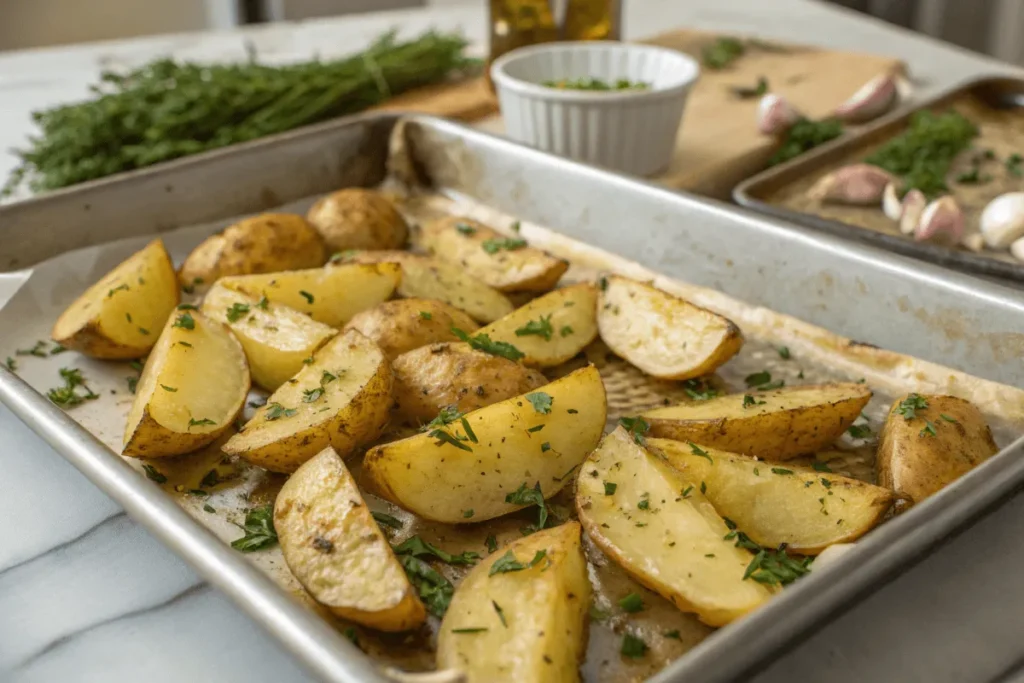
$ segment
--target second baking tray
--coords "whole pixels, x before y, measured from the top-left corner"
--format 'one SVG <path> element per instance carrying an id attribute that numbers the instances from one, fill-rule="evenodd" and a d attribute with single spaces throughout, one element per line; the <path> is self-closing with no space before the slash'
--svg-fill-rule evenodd
<path id="1" fill-rule="evenodd" d="M 986 182 L 968 185 L 949 180 L 951 191 L 964 208 L 969 230 L 974 231 L 984 205 L 1000 193 L 1024 190 L 1024 180 L 1004 169 L 1004 162 L 1011 154 L 1024 153 L 1024 80 L 1007 78 L 981 78 L 958 86 L 912 108 L 904 108 L 781 165 L 764 171 L 739 184 L 733 191 L 733 198 L 740 205 L 820 231 L 875 246 L 965 272 L 1000 279 L 1024 287 L 1024 263 L 1017 261 L 1007 251 L 974 253 L 965 249 L 915 241 L 899 232 L 878 206 L 854 207 L 835 204 L 819 205 L 803 198 L 809 187 L 824 174 L 844 165 L 861 161 L 872 151 L 905 130 L 914 113 L 925 110 L 940 112 L 952 108 L 978 123 L 981 131 L 974 146 L 992 150 L 997 158 L 981 162 L 980 173 L 990 178 Z"/>
<path id="2" fill-rule="evenodd" d="M 492 207 L 532 224 L 556 227 L 565 237 L 547 234 L 553 248 L 559 246 L 641 274 L 650 269 L 827 327 L 850 337 L 896 349 L 1009 384 L 1024 384 L 1018 349 L 1024 344 L 1024 305 L 1008 290 L 923 267 L 911 273 L 902 259 L 827 239 L 814 239 L 800 230 L 558 159 L 445 122 L 415 117 L 406 124 L 404 166 L 393 169 L 450 197 Z M 385 175 L 386 143 L 396 121 L 390 116 L 335 124 L 172 165 L 160 170 L 60 193 L 0 211 L 5 240 L 22 247 L 5 255 L 27 265 L 74 247 L 134 237 L 134 243 L 161 229 L 219 219 L 296 200 L 348 184 L 377 184 Z M 658 680 L 726 681 L 749 672 L 835 610 L 907 566 L 915 558 L 1012 493 L 1024 478 L 1020 441 L 933 500 L 871 533 L 848 563 L 803 580 L 754 615 L 716 634 L 656 676 Z M 213 536 L 100 442 L 19 380 L 0 370 L 0 399 L 97 483 L 327 680 L 378 680 L 371 665 L 347 641 L 289 599 L 262 574 Z M 850 360 L 850 367 L 895 376 L 921 369 L 906 358 L 803 329 L 806 347 L 836 345 L 834 356 Z M 71 283 L 116 262 L 135 245 L 121 242 L 63 257 L 57 270 Z M 31 278 L 0 317 L 27 323 L 33 297 L 45 297 L 54 285 Z M 168 243 L 194 243 L 214 226 L 177 230 Z M 969 379 L 951 370 L 941 386 L 953 389 Z M 773 319 L 747 306 L 745 325 Z M 48 230 L 65 238 L 64 245 L 32 239 Z M 1002 390 L 996 385 L 980 383 L 991 394 L 980 399 L 997 401 Z M 53 277 L 57 262 L 38 268 Z M 698 296 L 713 297 L 715 293 L 693 288 Z M 8 334 L 22 343 L 25 330 Z"/>

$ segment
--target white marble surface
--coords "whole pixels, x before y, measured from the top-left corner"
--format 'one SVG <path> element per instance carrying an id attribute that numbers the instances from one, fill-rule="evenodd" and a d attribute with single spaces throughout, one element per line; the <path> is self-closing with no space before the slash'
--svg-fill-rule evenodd
<path id="1" fill-rule="evenodd" d="M 12 682 L 92 681 L 110 683 L 125 681 L 301 681 L 309 677 L 268 637 L 145 532 L 5 410 L 0 408 L 0 679 Z M 1024 551 L 1017 532 L 1024 524 L 1024 507 L 1019 498 L 816 634 L 761 672 L 756 681 L 991 681 L 1012 670 L 1023 654 L 1024 611 L 1018 577 Z M 430 26 L 462 29 L 477 42 L 483 35 L 483 2 L 471 5 L 226 32 L 163 37 L 0 55 L 0 151 L 19 145 L 31 131 L 30 110 L 80 98 L 103 67 L 139 64 L 161 54 L 193 59 L 240 59 L 247 40 L 270 59 L 350 52 L 393 25 L 411 33 Z M 991 60 L 887 27 L 881 23 L 806 0 L 633 0 L 627 3 L 626 36 L 639 37 L 677 26 L 762 34 L 766 37 L 893 54 L 907 61 L 923 95 L 982 72 L 1012 70 Z M 17 286 L 16 279 L 0 277 L 0 303 Z M 13 168 L 14 157 L 1 151 L 0 176 Z"/>

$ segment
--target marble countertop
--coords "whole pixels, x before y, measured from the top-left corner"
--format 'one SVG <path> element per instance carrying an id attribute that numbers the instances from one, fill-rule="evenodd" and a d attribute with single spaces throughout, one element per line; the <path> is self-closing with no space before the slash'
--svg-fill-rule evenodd
<path id="1" fill-rule="evenodd" d="M 0 680 L 16 683 L 65 681 L 132 682 L 311 680 L 301 667 L 258 627 L 130 519 L 121 510 L 4 409 L 0 408 L 0 521 Z M 795 680 L 948 682 L 1014 680 L 1024 655 L 1019 635 L 1024 629 L 1019 570 L 1024 563 L 1024 546 L 1015 533 L 1024 523 L 1024 502 L 1018 497 L 779 658 L 756 677 L 758 683 Z M 476 43 L 484 37 L 483 2 L 464 5 L 219 32 L 168 36 L 0 54 L 0 175 L 6 176 L 16 160 L 5 150 L 20 145 L 32 131 L 30 111 L 83 97 L 102 68 L 135 65 L 163 55 L 205 60 L 242 58 L 248 41 L 268 60 L 351 52 L 392 26 L 411 33 L 430 27 L 461 29 Z M 676 26 L 758 34 L 765 37 L 896 55 L 907 62 L 921 97 L 981 73 L 1014 72 L 1013 67 L 810 0 L 635 0 L 626 3 L 626 37 L 642 37 Z M 17 278 L 0 278 L 0 305 L 18 284 Z"/>

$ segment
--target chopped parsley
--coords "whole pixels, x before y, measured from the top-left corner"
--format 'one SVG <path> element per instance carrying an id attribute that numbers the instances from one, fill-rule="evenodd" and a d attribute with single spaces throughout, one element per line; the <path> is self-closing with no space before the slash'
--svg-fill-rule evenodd
<path id="1" fill-rule="evenodd" d="M 708 453 L 708 452 L 702 449 L 692 442 L 688 442 L 691 449 L 692 454 L 701 457 L 703 457 L 709 460 L 709 462 L 714 462 L 712 458 Z"/>
<path id="2" fill-rule="evenodd" d="M 614 495 L 617 488 L 617 484 L 613 482 L 609 482 L 605 481 L 604 484 L 604 489 L 605 495 Z"/>
<path id="3" fill-rule="evenodd" d="M 507 629 L 508 625 L 503 610 L 500 606 L 496 601 L 492 600 L 492 605 L 500 620 L 503 626 Z"/>
<path id="4" fill-rule="evenodd" d="M 549 414 L 551 411 L 553 401 L 553 397 L 546 393 L 542 392 L 533 392 L 525 396 L 537 413 L 544 414 Z"/>
<path id="5" fill-rule="evenodd" d="M 160 384 L 161 388 L 165 389 L 163 390 L 173 393 L 175 393 L 179 390 L 177 388 L 162 384 Z"/>
<path id="6" fill-rule="evenodd" d="M 403 528 L 402 522 L 395 517 L 387 513 L 374 511 L 371 514 L 378 524 L 384 526 L 399 530 Z"/>
<path id="7" fill-rule="evenodd" d="M 194 331 L 195 325 L 194 319 L 190 313 L 186 312 L 177 318 L 172 327 L 181 328 Z"/>
<path id="8" fill-rule="evenodd" d="M 780 388 L 785 385 L 785 380 L 772 381 L 772 375 L 767 371 L 762 371 L 747 376 L 744 381 L 748 387 L 756 387 L 760 390 L 765 391 Z"/>
<path id="9" fill-rule="evenodd" d="M 743 578 L 771 585 L 786 585 L 808 573 L 813 558 L 808 557 L 800 560 L 788 556 L 784 549 L 774 550 L 767 550 L 760 547 L 746 569 Z M 741 545 L 739 540 L 736 545 Z M 753 543 L 747 539 L 747 543 Z"/>
<path id="10" fill-rule="evenodd" d="M 691 379 L 683 381 L 683 388 L 688 397 L 694 400 L 708 400 L 718 396 L 719 392 L 715 389 L 709 386 L 706 381 L 698 379 Z"/>
<path id="11" fill-rule="evenodd" d="M 463 518 L 468 519 L 473 517 L 474 515 L 474 511 L 473 509 L 469 509 L 464 511 L 463 510 L 462 516 Z"/>
<path id="12" fill-rule="evenodd" d="M 156 469 L 155 467 L 149 464 L 143 464 L 142 467 L 148 479 L 160 484 L 167 482 L 167 477 Z"/>
<path id="13" fill-rule="evenodd" d="M 452 333 L 462 341 L 468 343 L 473 349 L 482 351 L 489 354 L 503 357 L 513 361 L 518 361 L 526 355 L 513 345 L 506 342 L 498 341 L 492 341 L 487 334 L 478 334 L 471 336 L 454 325 L 451 329 Z"/>
<path id="14" fill-rule="evenodd" d="M 910 421 L 916 417 L 916 411 L 923 410 L 928 408 L 928 404 L 927 400 L 918 394 L 912 393 L 905 399 L 899 403 L 894 412 L 904 417 L 906 421 Z"/>
<path id="15" fill-rule="evenodd" d="M 940 414 L 940 418 L 944 421 L 951 423 L 957 424 L 958 420 L 946 414 Z"/>
<path id="16" fill-rule="evenodd" d="M 636 659 L 644 657 L 648 649 L 646 642 L 640 638 L 628 632 L 624 634 L 620 651 L 623 656 Z"/>
<path id="17" fill-rule="evenodd" d="M 618 605 L 627 613 L 635 613 L 640 611 L 644 608 L 642 597 L 636 593 L 630 593 L 618 601 Z"/>
<path id="18" fill-rule="evenodd" d="M 181 311 L 192 310 L 198 310 L 198 307 L 192 304 L 185 303 L 177 306 L 177 310 L 183 310 Z"/>
<path id="19" fill-rule="evenodd" d="M 476 633 L 485 632 L 489 630 L 484 627 L 468 627 L 466 628 L 459 628 L 451 629 L 450 633 L 463 634 L 472 634 Z"/>
<path id="20" fill-rule="evenodd" d="M 524 239 L 518 238 L 492 238 L 483 241 L 481 245 L 485 252 L 493 255 L 502 250 L 511 251 L 517 250 L 526 247 L 527 243 Z"/>
<path id="21" fill-rule="evenodd" d="M 200 482 L 199 486 L 203 489 L 211 488 L 217 485 L 221 480 L 219 473 L 216 469 L 211 469 L 203 478 Z"/>
<path id="22" fill-rule="evenodd" d="M 618 424 L 627 430 L 632 439 L 637 445 L 646 446 L 645 436 L 651 427 L 642 417 L 624 417 L 619 419 Z"/>
<path id="23" fill-rule="evenodd" d="M 417 590 L 419 596 L 430 613 L 439 619 L 443 617 L 449 605 L 454 592 L 454 588 L 451 582 L 421 559 L 410 554 L 398 556 L 398 559 L 411 583 Z"/>
<path id="24" fill-rule="evenodd" d="M 461 222 L 455 224 L 455 230 L 464 235 L 471 236 L 477 232 L 477 228 L 467 223 Z"/>
<path id="25" fill-rule="evenodd" d="M 565 337 L 571 335 L 574 331 L 572 327 L 568 325 L 564 325 L 560 330 L 560 336 Z"/>
<path id="26" fill-rule="evenodd" d="M 463 451 L 472 452 L 472 448 L 462 442 L 469 437 L 461 437 L 455 436 L 447 432 L 440 428 L 432 430 L 428 433 L 428 437 L 436 439 L 435 446 L 440 446 L 447 443 Z"/>
<path id="27" fill-rule="evenodd" d="M 919 431 L 919 436 L 924 437 L 929 436 L 933 437 L 937 435 L 937 433 L 934 424 L 930 421 L 926 420 L 925 426 Z"/>
<path id="28" fill-rule="evenodd" d="M 247 513 L 243 525 L 238 525 L 245 533 L 243 537 L 232 542 L 231 547 L 242 552 L 251 552 L 272 546 L 276 543 L 278 539 L 276 530 L 273 522 L 273 505 L 266 505 L 261 507 L 250 509 Z"/>
<path id="29" fill-rule="evenodd" d="M 199 420 L 193 419 L 195 418 L 190 418 L 188 425 L 189 430 L 194 426 L 216 425 L 216 422 L 208 418 L 204 418 Z"/>
<path id="30" fill-rule="evenodd" d="M 426 431 L 430 429 L 439 428 L 448 425 L 461 419 L 464 415 L 458 411 L 456 405 L 452 404 L 441 409 L 438 416 L 422 427 L 420 431 Z"/>
<path id="31" fill-rule="evenodd" d="M 47 397 L 55 404 L 65 408 L 77 405 L 85 401 L 97 399 L 99 395 L 95 393 L 86 385 L 80 369 L 60 368 L 59 373 L 64 382 L 64 386 L 51 389 L 47 392 Z M 85 393 L 81 395 L 77 390 L 80 386 Z"/>
<path id="32" fill-rule="evenodd" d="M 508 550 L 505 554 L 492 564 L 488 575 L 493 576 L 500 573 L 506 573 L 523 570 L 534 567 L 547 558 L 546 550 L 538 550 L 531 561 L 525 564 L 517 560 L 512 550 Z"/>
<path id="33" fill-rule="evenodd" d="M 46 342 L 42 340 L 38 340 L 32 348 L 28 349 L 15 349 L 15 356 L 33 356 L 43 358 L 47 357 L 47 354 L 45 350 Z"/>
<path id="34" fill-rule="evenodd" d="M 268 298 L 263 294 L 260 299 L 256 304 L 257 308 L 262 310 L 266 310 L 269 304 Z"/>
<path id="35" fill-rule="evenodd" d="M 293 416 L 297 413 L 297 409 L 290 409 L 283 406 L 280 403 L 274 402 L 268 404 L 268 408 L 265 414 L 265 420 L 272 421 L 279 419 Z"/>
<path id="36" fill-rule="evenodd" d="M 431 313 L 427 311 L 419 311 L 419 317 L 424 320 L 432 320 L 432 313 Z"/>
<path id="37" fill-rule="evenodd" d="M 235 302 L 227 310 L 226 315 L 227 321 L 231 323 L 235 322 L 249 313 L 251 307 L 247 304 Z"/>
<path id="38" fill-rule="evenodd" d="M 538 522 L 536 526 L 532 525 L 527 525 L 526 530 L 530 533 L 544 529 L 547 526 L 549 515 L 545 500 L 538 480 L 533 488 L 529 488 L 524 481 L 517 490 L 506 495 L 505 500 L 506 503 L 523 506 L 529 506 L 534 505 L 538 506 Z"/>
<path id="39" fill-rule="evenodd" d="M 497 551 L 498 547 L 497 539 L 493 533 L 486 537 L 484 542 L 488 552 L 492 553 Z"/>
<path id="40" fill-rule="evenodd" d="M 392 549 L 397 556 L 410 556 L 419 558 L 432 557 L 453 565 L 471 565 L 480 559 L 480 555 L 473 551 L 467 551 L 457 555 L 451 554 L 424 540 L 419 535 L 414 535 Z"/>
<path id="41" fill-rule="evenodd" d="M 858 439 L 863 439 L 870 438 L 873 432 L 870 426 L 865 424 L 860 425 L 851 425 L 847 430 L 851 437 Z"/>
<path id="42" fill-rule="evenodd" d="M 1022 163 L 1024 163 L 1024 158 L 1018 153 L 1013 153 L 1006 160 L 1005 165 L 1008 173 L 1016 177 L 1022 177 Z"/>
<path id="43" fill-rule="evenodd" d="M 764 405 L 766 402 L 763 400 L 758 401 L 753 396 L 749 394 L 745 394 L 743 398 L 743 402 L 742 407 L 746 408 L 758 405 Z"/>
<path id="44" fill-rule="evenodd" d="M 5 362 L 5 366 L 8 370 L 12 372 L 16 371 L 17 367 L 17 364 L 13 357 L 8 356 Z"/>
<path id="45" fill-rule="evenodd" d="M 316 388 L 303 391 L 303 402 L 308 403 L 312 403 L 322 397 L 324 393 L 323 387 L 316 387 Z"/>
<path id="46" fill-rule="evenodd" d="M 771 472 L 778 475 L 793 475 L 794 471 L 789 469 L 777 467 L 772 467 Z"/>
<path id="47" fill-rule="evenodd" d="M 791 357 L 791 353 L 787 346 L 776 347 L 776 350 L 781 358 L 788 361 Z"/>
<path id="48" fill-rule="evenodd" d="M 300 290 L 299 293 L 309 304 L 314 304 L 314 295 L 304 290 Z"/>
<path id="49" fill-rule="evenodd" d="M 826 462 L 815 462 L 812 466 L 815 471 L 831 473 L 833 472 L 829 466 Z"/>
<path id="50" fill-rule="evenodd" d="M 525 325 L 515 330 L 516 336 L 523 336 L 534 335 L 542 337 L 547 341 L 550 341 L 554 330 L 550 320 L 552 316 L 550 314 L 546 316 L 541 316 L 537 319 L 528 321 Z"/>

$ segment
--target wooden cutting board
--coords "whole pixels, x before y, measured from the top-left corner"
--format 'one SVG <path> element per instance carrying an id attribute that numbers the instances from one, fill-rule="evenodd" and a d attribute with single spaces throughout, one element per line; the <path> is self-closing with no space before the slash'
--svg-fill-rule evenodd
<path id="1" fill-rule="evenodd" d="M 762 76 L 767 79 L 770 91 L 781 94 L 811 118 L 825 117 L 872 77 L 884 73 L 901 72 L 905 66 L 898 59 L 877 55 L 836 51 L 779 43 L 763 46 L 755 41 L 744 54 L 725 69 L 713 70 L 702 67 L 701 78 L 689 97 L 672 164 L 665 173 L 652 179 L 672 187 L 726 199 L 736 184 L 764 168 L 775 147 L 775 141 L 756 132 L 756 114 L 759 98 L 741 99 L 730 90 L 734 86 L 753 87 Z M 413 110 L 475 122 L 480 128 L 501 133 L 503 128 L 495 99 L 482 77 L 465 82 L 417 90 L 391 100 L 382 108 L 392 110 Z M 702 48 L 712 44 L 720 34 L 678 29 L 642 42 L 680 50 L 700 60 Z"/>

